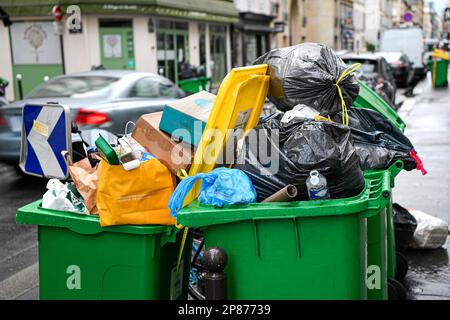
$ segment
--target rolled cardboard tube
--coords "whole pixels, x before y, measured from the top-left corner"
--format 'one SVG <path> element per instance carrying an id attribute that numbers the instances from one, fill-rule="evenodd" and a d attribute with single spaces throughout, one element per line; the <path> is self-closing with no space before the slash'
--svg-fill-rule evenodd
<path id="1" fill-rule="evenodd" d="M 263 203 L 274 202 L 284 202 L 291 201 L 297 196 L 298 192 L 297 188 L 293 185 L 287 185 L 287 186 L 262 201 Z"/>

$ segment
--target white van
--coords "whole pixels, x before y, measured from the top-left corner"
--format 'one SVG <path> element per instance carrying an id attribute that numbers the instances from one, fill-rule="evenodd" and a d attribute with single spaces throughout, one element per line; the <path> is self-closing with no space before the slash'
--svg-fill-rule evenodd
<path id="1" fill-rule="evenodd" d="M 424 49 L 424 42 L 422 29 L 417 27 L 412 27 L 410 28 L 400 28 L 387 30 L 383 32 L 381 39 L 380 51 L 385 52 L 402 52 L 407 55 L 413 64 L 415 77 L 421 79 L 426 77 L 427 69 L 423 61 Z"/>

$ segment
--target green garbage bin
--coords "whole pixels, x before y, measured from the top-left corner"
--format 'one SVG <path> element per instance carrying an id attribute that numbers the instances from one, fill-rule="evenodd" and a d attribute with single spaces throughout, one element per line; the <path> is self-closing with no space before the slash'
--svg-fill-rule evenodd
<path id="1" fill-rule="evenodd" d="M 203 90 L 207 90 L 208 89 L 208 85 L 210 81 L 210 78 L 204 77 L 198 77 L 196 78 L 195 78 L 183 80 L 178 81 L 178 86 L 185 92 L 190 94 L 197 93 Z"/>
<path id="2" fill-rule="evenodd" d="M 17 223 L 38 225 L 39 257 L 39 290 L 40 300 L 63 300 L 72 299 L 95 300 L 135 299 L 139 300 L 160 299 L 187 299 L 187 292 L 190 262 L 190 250 L 183 250 L 183 257 L 181 265 L 177 272 L 176 268 L 182 235 L 176 228 L 164 226 L 120 226 L 101 228 L 98 217 L 43 209 L 39 200 L 19 209 L 16 216 Z"/>
<path id="3" fill-rule="evenodd" d="M 447 72 L 448 70 L 448 60 L 440 58 L 432 58 L 434 59 L 428 61 L 428 67 L 431 72 L 432 76 L 432 79 L 433 87 L 444 87 L 448 86 Z"/>
<path id="4" fill-rule="evenodd" d="M 367 232 L 368 250 L 367 254 L 368 266 L 371 267 L 369 273 L 379 273 L 379 283 L 372 283 L 367 286 L 367 296 L 369 300 L 388 300 L 388 279 L 393 279 L 395 276 L 396 255 L 395 242 L 395 236 L 393 220 L 392 203 L 392 190 L 388 205 L 377 214 L 367 219 Z M 402 161 L 397 161 L 387 170 L 375 171 L 368 171 L 364 174 L 368 176 L 382 174 L 382 172 L 389 177 L 391 190 L 395 187 L 395 177 L 402 171 L 404 166 Z"/>
<path id="5" fill-rule="evenodd" d="M 360 195 L 352 198 L 323 201 L 311 201 L 276 203 L 265 203 L 228 207 L 219 209 L 194 202 L 179 213 L 178 222 L 185 226 L 203 228 L 206 247 L 219 246 L 228 253 L 228 264 L 225 270 L 228 278 L 228 297 L 232 299 L 366 299 L 367 235 L 367 218 L 378 214 L 385 209 L 389 201 L 391 189 L 391 180 L 388 171 L 366 173 L 366 188 Z"/>

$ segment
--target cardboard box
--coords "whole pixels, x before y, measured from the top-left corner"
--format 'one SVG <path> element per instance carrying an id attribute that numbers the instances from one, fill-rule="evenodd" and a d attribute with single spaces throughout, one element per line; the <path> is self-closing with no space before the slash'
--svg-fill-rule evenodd
<path id="1" fill-rule="evenodd" d="M 173 140 L 171 136 L 161 131 L 159 128 L 162 115 L 162 111 L 141 116 L 138 120 L 135 128 L 131 136 L 145 148 L 171 171 L 172 173 L 177 174 L 180 169 L 184 169 L 188 172 L 194 156 L 195 152 L 194 148 L 190 145 L 184 142 L 177 142 Z"/>
<path id="2" fill-rule="evenodd" d="M 199 144 L 215 99 L 215 95 L 205 91 L 200 92 L 179 100 L 167 104 L 164 109 L 160 125 L 160 129 L 169 134 L 183 141 L 190 143 L 191 145 L 198 146 Z"/>

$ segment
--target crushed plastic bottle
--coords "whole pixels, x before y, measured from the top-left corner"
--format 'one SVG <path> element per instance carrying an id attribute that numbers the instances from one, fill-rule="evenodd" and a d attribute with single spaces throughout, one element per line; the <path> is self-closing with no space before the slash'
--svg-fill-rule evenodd
<path id="1" fill-rule="evenodd" d="M 327 181 L 325 177 L 316 170 L 310 172 L 310 175 L 307 180 L 306 183 L 307 188 L 309 197 L 312 200 L 323 200 L 330 199 L 330 196 L 329 191 L 327 185 Z"/>

